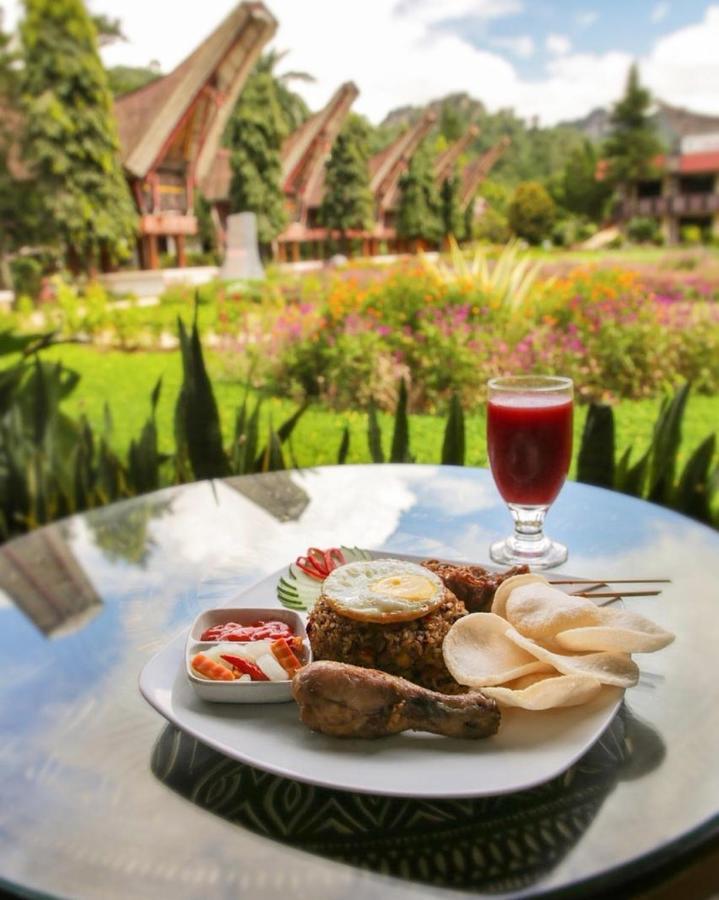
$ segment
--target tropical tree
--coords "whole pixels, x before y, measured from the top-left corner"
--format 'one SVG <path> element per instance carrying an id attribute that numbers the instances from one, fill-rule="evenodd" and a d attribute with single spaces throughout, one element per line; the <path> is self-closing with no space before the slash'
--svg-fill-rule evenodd
<path id="1" fill-rule="evenodd" d="M 11 156 L 14 151 L 16 116 L 14 112 L 17 103 L 18 89 L 18 76 L 14 65 L 15 56 L 10 47 L 10 37 L 0 29 L 0 113 L 0 194 L 0 283 L 9 284 L 11 280 L 6 263 L 6 256 L 19 237 L 18 230 L 23 209 L 20 194 L 20 187 L 12 172 Z"/>
<path id="2" fill-rule="evenodd" d="M 355 229 L 360 230 L 369 227 L 372 215 L 373 198 L 370 188 L 368 163 L 369 155 L 369 126 L 365 119 L 352 113 L 345 122 L 334 143 L 325 171 L 325 190 L 320 215 L 322 223 L 329 229 L 339 231 L 346 246 L 346 232 Z"/>
<path id="3" fill-rule="evenodd" d="M 594 146 L 588 139 L 573 149 L 564 167 L 559 184 L 559 190 L 562 205 L 570 212 L 587 217 L 593 221 L 598 221 L 601 217 L 612 188 L 605 179 L 597 179 L 598 155 Z"/>
<path id="4" fill-rule="evenodd" d="M 282 188 L 281 148 L 288 131 L 285 118 L 277 94 L 276 83 L 271 73 L 261 67 L 255 69 L 248 79 L 228 124 L 225 140 L 231 152 L 232 179 L 230 189 L 230 207 L 232 212 L 254 212 L 257 217 L 258 238 L 261 243 L 268 244 L 280 233 L 287 221 Z"/>
<path id="5" fill-rule="evenodd" d="M 276 70 L 278 66 L 287 55 L 289 51 L 278 51 L 273 49 L 262 55 L 255 68 L 256 72 L 270 75 L 274 81 L 276 96 L 289 133 L 295 130 L 310 116 L 310 111 L 304 99 L 289 86 L 294 82 L 310 83 L 315 81 L 313 76 L 305 72 L 292 70 L 278 74 Z"/>
<path id="6" fill-rule="evenodd" d="M 442 225 L 439 199 L 435 183 L 432 161 L 426 145 L 423 144 L 412 157 L 408 170 L 400 179 L 400 198 L 397 216 L 397 233 L 400 238 L 415 240 L 437 241 L 441 239 L 443 230 Z"/>
<path id="7" fill-rule="evenodd" d="M 652 160 L 661 152 L 662 148 L 649 114 L 651 103 L 651 94 L 640 84 L 638 68 L 635 64 L 630 68 L 624 97 L 614 106 L 611 117 L 611 131 L 604 146 L 604 157 L 609 163 L 609 180 L 615 185 L 626 184 L 648 176 L 651 172 Z"/>
<path id="8" fill-rule="evenodd" d="M 508 210 L 508 217 L 509 225 L 517 236 L 526 240 L 531 244 L 538 244 L 548 236 L 556 215 L 556 210 L 554 202 L 544 186 L 537 182 L 528 181 L 518 185 L 512 197 Z"/>
<path id="9" fill-rule="evenodd" d="M 95 29 L 82 0 L 25 0 L 25 15 L 20 28 L 24 61 L 21 91 L 21 102 L 25 118 L 24 156 L 32 170 L 45 236 L 62 247 L 73 269 L 91 271 L 100 261 L 109 262 L 129 253 L 136 223 L 136 216 L 119 159 L 118 135 L 112 112 L 112 100 L 105 71 L 100 60 Z"/>

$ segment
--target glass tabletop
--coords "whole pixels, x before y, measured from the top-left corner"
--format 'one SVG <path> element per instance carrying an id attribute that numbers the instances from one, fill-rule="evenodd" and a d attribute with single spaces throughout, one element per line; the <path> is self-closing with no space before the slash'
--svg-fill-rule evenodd
<path id="1" fill-rule="evenodd" d="M 509 527 L 508 514 L 484 469 L 390 465 L 332 467 L 199 483 L 153 494 L 63 521 L 0 547 L 0 885 L 30 895 L 114 898 L 236 896 L 243 891 L 264 897 L 375 898 L 471 894 L 537 896 L 559 892 L 587 896 L 664 866 L 719 831 L 719 718 L 716 713 L 719 534 L 662 508 L 587 486 L 568 483 L 548 517 L 548 531 L 571 548 L 564 570 L 580 577 L 671 577 L 660 597 L 632 598 L 631 607 L 675 632 L 678 639 L 661 653 L 638 658 L 642 677 L 599 742 L 564 774 L 527 792 L 470 800 L 410 800 L 339 792 L 287 780 L 230 760 L 169 725 L 142 700 L 136 685 L 142 666 L 205 607 L 222 604 L 312 546 L 353 545 L 402 553 L 487 562 L 488 544 Z"/>

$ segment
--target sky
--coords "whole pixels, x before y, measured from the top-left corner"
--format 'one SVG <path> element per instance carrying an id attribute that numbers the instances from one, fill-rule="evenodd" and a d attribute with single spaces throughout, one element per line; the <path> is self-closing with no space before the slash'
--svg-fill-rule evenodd
<path id="1" fill-rule="evenodd" d="M 536 117 L 543 125 L 580 117 L 598 106 L 609 106 L 621 95 L 630 63 L 637 60 L 643 81 L 663 100 L 701 112 L 719 113 L 719 1 L 687 0 L 412 0 L 265 0 L 280 24 L 272 46 L 289 51 L 279 70 L 308 71 L 316 82 L 295 85 L 314 110 L 324 104 L 340 83 L 353 79 L 361 91 L 354 108 L 377 124 L 391 109 L 409 104 L 418 105 L 451 92 L 466 92 L 485 103 L 488 109 L 512 108 L 525 119 Z M 146 65 L 156 59 L 165 73 L 178 63 L 218 24 L 234 5 L 234 0 L 203 0 L 202 5 L 158 0 L 89 0 L 90 9 L 121 19 L 127 39 L 103 50 L 106 64 Z M 17 22 L 21 0 L 0 0 L 6 11 L 6 28 Z"/>

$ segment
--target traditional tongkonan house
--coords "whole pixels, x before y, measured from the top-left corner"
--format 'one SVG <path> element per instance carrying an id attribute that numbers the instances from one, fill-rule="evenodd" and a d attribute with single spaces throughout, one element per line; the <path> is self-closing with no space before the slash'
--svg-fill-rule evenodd
<path id="1" fill-rule="evenodd" d="M 277 238 L 277 253 L 280 260 L 288 258 L 299 259 L 301 244 L 311 242 L 321 243 L 326 238 L 326 230 L 319 224 L 318 215 L 324 189 L 324 168 L 335 140 L 359 92 L 353 83 L 349 82 L 340 86 L 323 109 L 311 116 L 285 140 L 281 151 L 282 183 L 290 223 Z M 201 184 L 203 195 L 212 205 L 216 224 L 222 243 L 227 216 L 230 212 L 230 190 L 232 178 L 231 151 L 221 147 L 217 152 L 212 166 Z"/>
<path id="2" fill-rule="evenodd" d="M 399 185 L 401 176 L 407 171 L 412 158 L 422 142 L 430 132 L 436 120 L 436 113 L 426 110 L 414 124 L 387 147 L 371 158 L 369 166 L 370 170 L 370 185 L 375 201 L 376 224 L 372 232 L 366 236 L 364 252 L 368 255 L 376 254 L 382 241 L 390 245 L 396 243 L 396 234 L 395 219 L 400 196 Z"/>
<path id="3" fill-rule="evenodd" d="M 487 177 L 493 167 L 509 146 L 511 142 L 509 136 L 505 136 L 492 147 L 466 165 L 461 174 L 461 181 L 459 195 L 459 204 L 462 212 L 466 212 L 470 204 L 474 202 L 480 185 Z"/>
<path id="4" fill-rule="evenodd" d="M 171 73 L 119 98 L 115 106 L 119 130 L 122 160 L 139 213 L 139 251 L 141 268 L 158 269 L 160 250 L 168 250 L 171 238 L 179 266 L 185 265 L 185 237 L 197 233 L 197 220 L 193 213 L 193 190 L 207 175 L 214 160 L 225 126 L 247 77 L 262 49 L 275 33 L 278 23 L 261 2 L 246 2 L 237 6 L 206 40 Z"/>
<path id="5" fill-rule="evenodd" d="M 299 260 L 301 243 L 316 242 L 316 255 L 321 256 L 321 243 L 326 239 L 326 231 L 319 221 L 319 211 L 324 193 L 324 181 L 325 167 L 335 140 L 359 92 L 354 83 L 349 82 L 342 85 L 323 109 L 311 117 L 289 136 L 283 147 L 282 158 L 283 188 L 291 222 L 278 238 L 278 255 L 281 261 L 288 257 Z"/>
<path id="6" fill-rule="evenodd" d="M 704 238 L 719 237 L 719 132 L 712 134 L 687 135 L 681 139 L 677 153 L 658 157 L 654 162 L 655 175 L 628 186 L 624 199 L 615 208 L 615 216 L 621 224 L 634 217 L 653 218 L 659 221 L 665 241 L 671 245 L 681 240 L 683 231 L 688 225 L 697 228 Z"/>
<path id="7" fill-rule="evenodd" d="M 436 159 L 434 167 L 434 175 L 439 188 L 446 179 L 452 176 L 455 167 L 459 159 L 479 133 L 479 128 L 475 125 L 471 125 L 461 137 L 453 143 L 448 146 Z"/>

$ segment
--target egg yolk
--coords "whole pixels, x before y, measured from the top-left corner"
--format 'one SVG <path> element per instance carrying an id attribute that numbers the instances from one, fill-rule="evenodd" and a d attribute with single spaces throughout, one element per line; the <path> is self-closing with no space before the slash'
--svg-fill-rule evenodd
<path id="1" fill-rule="evenodd" d="M 413 574 L 390 575 L 369 585 L 370 589 L 374 592 L 385 596 L 420 602 L 432 599 L 436 591 L 436 586 L 428 579 L 422 576 Z"/>

